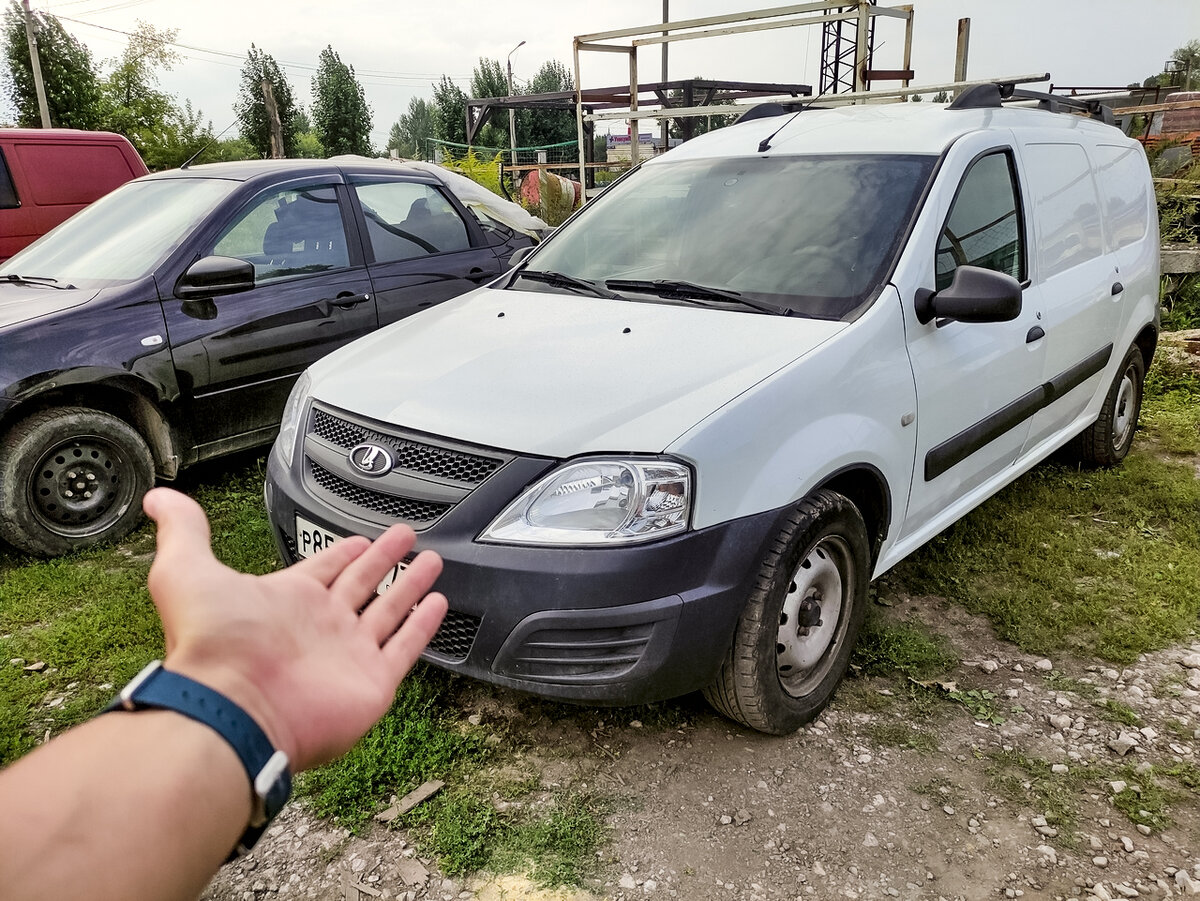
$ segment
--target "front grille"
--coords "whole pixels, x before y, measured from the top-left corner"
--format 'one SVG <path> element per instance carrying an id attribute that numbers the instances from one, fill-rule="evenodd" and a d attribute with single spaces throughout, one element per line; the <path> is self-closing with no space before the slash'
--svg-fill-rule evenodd
<path id="1" fill-rule="evenodd" d="M 414 523 L 427 524 L 435 520 L 448 510 L 452 505 L 400 497 L 361 487 L 343 479 L 313 461 L 311 465 L 312 478 L 320 487 L 350 504 L 393 519 Z"/>
<path id="2" fill-rule="evenodd" d="M 654 623 L 642 623 L 631 626 L 606 628 L 564 629 L 547 629 L 534 632 L 527 636 L 507 662 L 516 666 L 523 675 L 546 678 L 564 677 L 613 677 L 625 674 L 639 661 L 652 636 Z"/>
<path id="3" fill-rule="evenodd" d="M 503 460 L 431 445 L 405 438 L 385 434 L 362 425 L 344 420 L 318 408 L 314 410 L 312 433 L 331 444 L 349 450 L 363 442 L 371 442 L 388 448 L 392 453 L 396 468 L 422 475 L 475 485 L 483 481 L 503 464 Z"/>
<path id="4" fill-rule="evenodd" d="M 449 610 L 435 635 L 428 646 L 428 650 L 455 659 L 463 659 L 468 656 L 481 621 L 478 617 L 453 610 Z"/>

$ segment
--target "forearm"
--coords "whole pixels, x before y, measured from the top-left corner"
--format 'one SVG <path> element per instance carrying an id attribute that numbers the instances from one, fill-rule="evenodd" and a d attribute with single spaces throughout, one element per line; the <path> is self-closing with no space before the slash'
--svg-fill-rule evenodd
<path id="1" fill-rule="evenodd" d="M 86 896 L 92 899 L 195 899 L 240 837 L 251 815 L 251 791 L 246 772 L 229 744 L 209 727 L 170 711 L 146 711 L 109 713 L 72 730 L 0 773 L 0 898 L 13 899 Z"/>

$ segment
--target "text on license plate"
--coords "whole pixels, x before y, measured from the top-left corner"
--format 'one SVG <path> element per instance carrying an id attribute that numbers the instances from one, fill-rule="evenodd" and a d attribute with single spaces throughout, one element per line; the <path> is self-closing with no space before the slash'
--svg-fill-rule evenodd
<path id="1" fill-rule="evenodd" d="M 309 557 L 345 537 L 329 531 L 297 514 L 296 516 L 296 539 L 297 555 L 301 558 Z M 381 594 L 391 586 L 398 574 L 408 566 L 403 562 L 399 562 L 385 575 L 376 588 L 376 593 Z"/>

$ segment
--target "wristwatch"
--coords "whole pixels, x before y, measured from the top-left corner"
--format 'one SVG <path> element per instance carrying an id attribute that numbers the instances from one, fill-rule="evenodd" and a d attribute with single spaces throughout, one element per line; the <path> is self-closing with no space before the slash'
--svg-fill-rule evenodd
<path id="1" fill-rule="evenodd" d="M 162 709 L 175 711 L 210 727 L 230 744 L 245 768 L 251 782 L 253 808 L 248 826 L 225 862 L 248 853 L 287 801 L 291 790 L 291 777 L 287 753 L 275 749 L 259 725 L 238 705 L 222 694 L 187 677 L 163 668 L 161 661 L 155 660 L 144 668 L 125 686 L 103 711 L 135 711 L 143 709 Z"/>

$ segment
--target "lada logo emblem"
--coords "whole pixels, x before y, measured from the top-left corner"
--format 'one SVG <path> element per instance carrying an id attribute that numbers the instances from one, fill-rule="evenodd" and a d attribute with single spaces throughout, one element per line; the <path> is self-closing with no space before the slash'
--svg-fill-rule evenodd
<path id="1" fill-rule="evenodd" d="M 391 453 L 385 448 L 379 445 L 371 443 L 361 443 L 353 448 L 348 455 L 348 460 L 353 468 L 364 475 L 375 477 L 384 476 L 392 470 L 394 463 Z"/>

